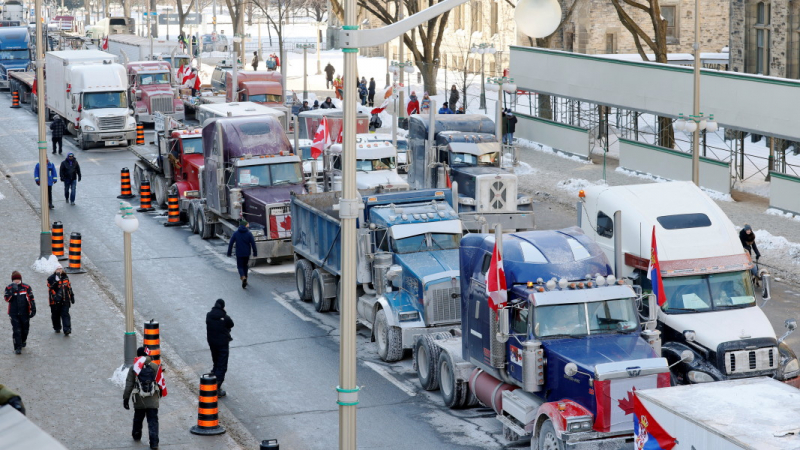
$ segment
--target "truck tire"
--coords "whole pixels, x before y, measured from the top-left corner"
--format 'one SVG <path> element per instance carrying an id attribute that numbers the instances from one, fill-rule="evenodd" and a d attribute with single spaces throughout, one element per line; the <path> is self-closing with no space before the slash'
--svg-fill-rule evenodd
<path id="1" fill-rule="evenodd" d="M 531 441 L 531 446 L 533 449 L 533 443 L 537 441 L 539 450 L 564 450 L 564 444 L 563 440 L 559 439 L 549 418 L 542 425 L 537 436 L 535 436 Z"/>
<path id="2" fill-rule="evenodd" d="M 79 132 L 77 133 L 76 140 L 78 141 L 80 149 L 82 150 L 86 150 L 90 147 L 89 146 L 83 138 L 83 133 Z"/>
<path id="3" fill-rule="evenodd" d="M 468 384 L 465 380 L 459 380 L 456 375 L 455 369 L 455 365 L 447 352 L 442 352 L 439 357 L 438 368 L 438 372 L 440 379 L 440 389 L 445 406 L 451 409 L 458 409 L 462 408 L 468 404 L 470 394 Z"/>
<path id="4" fill-rule="evenodd" d="M 437 390 L 439 386 L 438 362 L 441 351 L 441 347 L 435 344 L 432 335 L 422 335 L 416 341 L 414 347 L 414 363 L 416 367 L 418 378 L 423 389 L 430 391 Z"/>
<path id="5" fill-rule="evenodd" d="M 296 286 L 300 300 L 307 301 L 311 300 L 312 290 L 312 279 L 311 279 L 313 268 L 310 262 L 305 259 L 298 259 L 295 264 L 295 272 Z"/>
<path id="6" fill-rule="evenodd" d="M 203 240 L 206 240 L 212 238 L 214 233 L 213 225 L 207 222 L 205 216 L 202 206 L 197 209 L 196 216 L 196 220 L 198 229 L 198 233 Z"/>
<path id="7" fill-rule="evenodd" d="M 151 191 L 155 198 L 157 207 L 164 209 L 167 203 L 167 192 L 166 181 L 162 175 L 156 175 L 152 181 L 151 179 Z"/>
<path id="8" fill-rule="evenodd" d="M 193 234 L 198 234 L 198 218 L 196 210 L 194 204 L 190 204 L 188 208 L 188 212 L 187 213 L 188 217 L 188 221 L 189 227 Z"/>
<path id="9" fill-rule="evenodd" d="M 311 293 L 312 301 L 316 311 L 322 313 L 329 312 L 331 308 L 331 301 L 332 299 L 324 297 L 324 277 L 320 270 L 321 269 L 314 269 L 311 276 Z"/>
<path id="10" fill-rule="evenodd" d="M 374 327 L 375 340 L 378 348 L 378 354 L 381 359 L 386 362 L 393 362 L 398 361 L 402 358 L 403 354 L 401 331 L 398 327 L 389 326 L 385 309 L 381 309 L 376 312 L 373 328 Z"/>

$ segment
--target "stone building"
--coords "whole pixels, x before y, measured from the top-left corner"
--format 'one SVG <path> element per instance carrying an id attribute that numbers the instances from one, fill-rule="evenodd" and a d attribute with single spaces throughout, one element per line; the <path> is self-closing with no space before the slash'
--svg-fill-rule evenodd
<path id="1" fill-rule="evenodd" d="M 730 0 L 730 48 L 731 70 L 740 72 L 760 74 L 795 79 L 800 79 L 800 0 Z"/>

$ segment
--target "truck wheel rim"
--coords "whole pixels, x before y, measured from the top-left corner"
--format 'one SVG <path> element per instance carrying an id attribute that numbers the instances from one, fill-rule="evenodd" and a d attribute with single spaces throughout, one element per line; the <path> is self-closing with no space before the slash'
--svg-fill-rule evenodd
<path id="1" fill-rule="evenodd" d="M 426 349 L 424 345 L 420 345 L 417 352 L 417 366 L 419 370 L 420 378 L 424 379 L 428 379 L 429 375 L 429 368 L 427 364 L 428 357 Z"/>
<path id="2" fill-rule="evenodd" d="M 446 397 L 450 396 L 452 392 L 454 387 L 452 386 L 453 382 L 453 377 L 449 365 L 444 361 L 441 366 L 441 373 L 440 377 L 441 381 L 440 387 L 443 393 Z"/>
<path id="3" fill-rule="evenodd" d="M 552 432 L 547 432 L 544 436 L 542 450 L 559 450 L 558 442 L 555 436 Z"/>
<path id="4" fill-rule="evenodd" d="M 379 351 L 383 354 L 385 353 L 386 345 L 386 340 L 384 337 L 384 328 L 381 322 L 376 320 L 376 340 L 378 345 Z"/>
<path id="5" fill-rule="evenodd" d="M 304 282 L 305 278 L 301 267 L 297 267 L 299 268 L 296 271 L 296 283 L 298 291 L 301 296 L 305 296 L 305 292 L 302 292 L 301 286 L 304 286 Z"/>
<path id="6" fill-rule="evenodd" d="M 318 282 L 314 281 L 313 283 L 312 281 L 312 296 L 313 302 L 317 304 L 321 303 L 321 290 Z"/>

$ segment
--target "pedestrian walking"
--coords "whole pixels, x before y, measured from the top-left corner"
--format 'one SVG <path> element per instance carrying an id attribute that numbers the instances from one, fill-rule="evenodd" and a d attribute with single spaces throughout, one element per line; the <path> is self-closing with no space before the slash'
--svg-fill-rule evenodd
<path id="1" fill-rule="evenodd" d="M 22 348 L 26 347 L 26 343 L 29 330 L 30 319 L 34 317 L 36 313 L 36 307 L 32 288 L 28 285 L 22 282 L 22 277 L 19 271 L 13 271 L 11 277 L 12 283 L 5 288 L 4 299 L 8 304 L 7 311 L 11 321 L 14 350 L 16 354 L 21 354 Z"/>
<path id="2" fill-rule="evenodd" d="M 368 104 L 370 107 L 374 107 L 374 98 L 376 90 L 376 83 L 373 77 L 371 77 L 369 82 L 368 91 Z"/>
<path id="3" fill-rule="evenodd" d="M 455 84 L 453 84 L 450 91 L 449 96 L 449 106 L 451 110 L 456 110 L 457 108 L 457 104 L 460 98 L 460 95 L 458 90 Z"/>
<path id="4" fill-rule="evenodd" d="M 211 371 L 215 376 L 217 381 L 218 397 L 225 397 L 226 393 L 221 387 L 224 381 L 227 370 L 229 354 L 229 344 L 232 340 L 231 333 L 234 323 L 225 310 L 225 301 L 222 299 L 217 299 L 214 306 L 206 315 L 207 341 L 211 352 L 213 367 Z"/>
<path id="5" fill-rule="evenodd" d="M 330 62 L 326 65 L 324 71 L 326 75 L 326 89 L 330 89 L 331 85 L 333 85 L 335 69 Z"/>
<path id="6" fill-rule="evenodd" d="M 506 109 L 504 117 L 504 121 L 506 122 L 506 130 L 504 135 L 503 140 L 505 144 L 512 145 L 514 137 L 515 130 L 517 119 L 510 109 Z"/>
<path id="7" fill-rule="evenodd" d="M 48 194 L 49 209 L 54 209 L 52 193 L 52 187 L 57 181 L 57 176 L 56 169 L 53 163 L 47 159 L 47 172 Z M 34 178 L 37 186 L 40 185 L 39 167 L 39 163 L 37 163 L 34 169 Z"/>
<path id="8" fill-rule="evenodd" d="M 55 115 L 55 116 L 50 126 L 52 142 L 53 142 L 53 154 L 56 154 L 56 150 L 61 155 L 63 148 L 62 138 L 66 130 L 66 126 L 63 120 L 59 115 Z"/>
<path id="9" fill-rule="evenodd" d="M 64 185 L 65 195 L 66 202 L 75 206 L 75 202 L 77 183 L 81 181 L 82 176 L 80 166 L 73 153 L 69 152 L 65 160 L 61 164 L 59 170 L 59 174 L 61 181 Z"/>
<path id="10" fill-rule="evenodd" d="M 257 71 L 257 69 L 259 62 L 258 52 L 254 50 L 253 55 L 254 55 L 251 64 L 252 66 L 254 71 Z"/>
<path id="11" fill-rule="evenodd" d="M 49 303 L 51 310 L 51 318 L 54 331 L 59 334 L 63 327 L 65 338 L 71 334 L 71 324 L 70 307 L 75 301 L 74 294 L 68 276 L 64 271 L 62 266 L 58 265 L 53 274 L 48 277 L 47 282 L 49 297 Z"/>
<path id="12" fill-rule="evenodd" d="M 419 114 L 420 105 L 416 95 L 414 91 L 412 91 L 409 97 L 409 101 L 407 107 L 407 113 L 409 116 L 413 114 Z"/>
<path id="13" fill-rule="evenodd" d="M 133 395 L 134 409 L 132 432 L 132 438 L 136 441 L 141 441 L 144 418 L 147 419 L 150 449 L 157 449 L 159 444 L 159 433 L 158 414 L 159 402 L 163 388 L 157 380 L 161 374 L 161 370 L 146 353 L 144 347 L 138 347 L 137 352 L 137 357 L 132 367 L 128 371 L 123 397 L 123 406 L 126 410 L 130 409 L 129 399 Z"/>
<path id="14" fill-rule="evenodd" d="M 227 257 L 231 256 L 233 246 L 236 245 L 236 251 L 237 267 L 242 283 L 242 288 L 246 288 L 247 283 L 248 266 L 252 248 L 252 253 L 253 257 L 257 257 L 257 250 L 254 238 L 252 234 L 248 229 L 249 225 L 246 220 L 240 220 L 238 229 L 233 234 L 230 240 L 227 252 Z"/>
<path id="15" fill-rule="evenodd" d="M 423 98 L 420 104 L 421 115 L 422 114 L 429 114 L 430 112 L 431 104 L 431 100 L 428 93 L 424 92 Z"/>

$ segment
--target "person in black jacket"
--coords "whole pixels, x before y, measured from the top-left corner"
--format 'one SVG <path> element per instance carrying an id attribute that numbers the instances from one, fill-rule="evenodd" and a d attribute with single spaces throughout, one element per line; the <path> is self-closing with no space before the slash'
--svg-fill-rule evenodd
<path id="1" fill-rule="evenodd" d="M 47 282 L 49 294 L 49 303 L 51 310 L 51 318 L 54 331 L 58 334 L 63 327 L 65 337 L 71 335 L 71 317 L 69 312 L 71 305 L 75 303 L 74 294 L 69 279 L 62 266 L 58 265 L 53 274 L 48 277 Z"/>
<path id="2" fill-rule="evenodd" d="M 21 354 L 21 349 L 25 347 L 29 329 L 30 319 L 34 317 L 36 313 L 36 308 L 32 288 L 28 285 L 22 282 L 22 277 L 19 271 L 13 271 L 11 277 L 12 283 L 5 288 L 4 299 L 8 304 L 8 314 L 12 323 L 14 349 L 16 354 Z"/>
<path id="3" fill-rule="evenodd" d="M 75 202 L 77 183 L 81 180 L 82 176 L 80 166 L 73 153 L 68 153 L 67 158 L 61 163 L 59 171 L 59 177 L 64 185 L 66 202 L 75 206 Z"/>
<path id="4" fill-rule="evenodd" d="M 754 232 L 749 224 L 745 224 L 743 228 L 739 233 L 739 237 L 744 249 L 747 250 L 751 257 L 754 250 L 756 257 L 757 261 L 761 255 L 758 249 L 755 241 L 756 237 Z"/>
<path id="5" fill-rule="evenodd" d="M 331 97 L 327 97 L 325 101 L 320 105 L 320 109 L 332 109 L 336 108 L 334 104 L 332 102 Z"/>
<path id="6" fill-rule="evenodd" d="M 251 248 L 253 257 L 257 257 L 257 250 L 254 237 L 248 228 L 249 224 L 244 220 L 240 220 L 239 227 L 233 234 L 230 240 L 226 256 L 231 257 L 232 249 L 235 243 L 236 249 L 237 268 L 242 282 L 242 288 L 246 288 L 247 284 L 247 279 L 249 259 L 251 254 Z"/>
<path id="7" fill-rule="evenodd" d="M 66 126 L 64 122 L 59 115 L 55 115 L 55 116 L 50 126 L 52 140 L 54 145 L 52 154 L 56 154 L 56 148 L 58 148 L 58 154 L 61 154 L 63 149 L 62 139 L 65 131 L 66 131 Z"/>
<path id="8" fill-rule="evenodd" d="M 374 107 L 374 98 L 376 91 L 376 83 L 373 77 L 371 77 L 369 82 L 368 89 L 368 104 L 370 107 Z"/>
<path id="9" fill-rule="evenodd" d="M 206 317 L 207 341 L 209 345 L 212 357 L 213 367 L 211 371 L 216 377 L 218 389 L 218 396 L 222 397 L 226 396 L 226 392 L 220 388 L 224 381 L 227 370 L 229 351 L 229 343 L 232 339 L 231 334 L 231 330 L 234 326 L 232 319 L 228 316 L 225 310 L 225 301 L 222 299 L 218 299 L 213 307 Z"/>

